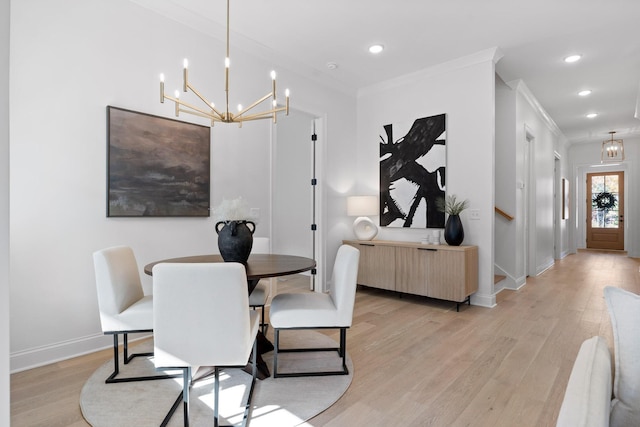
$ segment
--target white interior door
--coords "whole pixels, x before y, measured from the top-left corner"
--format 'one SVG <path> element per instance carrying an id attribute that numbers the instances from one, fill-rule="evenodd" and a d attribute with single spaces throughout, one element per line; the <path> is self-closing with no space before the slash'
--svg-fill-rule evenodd
<path id="1" fill-rule="evenodd" d="M 276 253 L 303 256 L 316 259 L 314 248 L 314 235 L 311 227 L 315 219 L 314 211 L 315 207 L 313 189 L 311 183 L 314 172 L 314 158 L 313 145 L 311 139 L 312 128 L 315 117 L 310 114 L 291 109 L 288 117 L 282 117 L 277 124 L 273 146 L 272 171 L 272 252 Z"/>

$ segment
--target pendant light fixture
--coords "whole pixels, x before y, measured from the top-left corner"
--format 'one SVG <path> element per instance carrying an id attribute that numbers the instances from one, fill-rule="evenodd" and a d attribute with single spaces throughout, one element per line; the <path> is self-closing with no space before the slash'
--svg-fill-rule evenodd
<path id="1" fill-rule="evenodd" d="M 622 139 L 614 139 L 614 135 L 617 131 L 610 131 L 609 134 L 611 135 L 610 139 L 602 142 L 601 163 L 608 162 L 615 162 L 624 160 L 624 147 Z"/>

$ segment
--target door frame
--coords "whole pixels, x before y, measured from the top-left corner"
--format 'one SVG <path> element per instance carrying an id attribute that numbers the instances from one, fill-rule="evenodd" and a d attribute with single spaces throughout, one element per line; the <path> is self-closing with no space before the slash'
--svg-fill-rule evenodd
<path id="1" fill-rule="evenodd" d="M 625 250 L 626 245 L 624 214 L 626 205 L 625 201 L 626 179 L 626 175 L 624 171 L 620 170 L 610 171 L 599 170 L 597 171 L 590 171 L 586 173 L 586 180 L 585 189 L 587 197 L 585 197 L 585 247 L 592 249 L 597 249 L 599 248 L 589 247 L 589 230 L 594 228 L 590 224 L 590 220 L 593 213 L 590 200 L 594 195 L 591 191 L 592 186 L 589 185 L 589 176 L 616 176 L 623 178 L 619 184 L 622 188 L 621 196 L 619 198 L 618 205 L 623 207 L 618 213 L 622 219 L 621 223 L 614 233 L 611 228 L 609 234 L 613 235 L 615 234 L 618 239 L 620 238 L 620 232 L 622 232 L 622 249 L 616 248 L 602 248 L 600 249 Z M 592 245 L 596 243 L 592 241 Z M 595 228 L 600 229 L 600 227 Z"/>
<path id="2" fill-rule="evenodd" d="M 600 172 L 624 172 L 624 190 L 623 192 L 625 201 L 624 212 L 624 239 L 625 251 L 627 251 L 629 246 L 629 230 L 633 225 L 633 219 L 628 216 L 629 203 L 632 202 L 629 198 L 629 183 L 630 171 L 626 162 L 613 164 L 585 164 L 576 166 L 577 189 L 574 193 L 575 199 L 576 214 L 574 243 L 576 250 L 581 249 L 586 249 L 586 221 L 587 215 L 586 208 L 587 188 L 586 190 L 587 173 Z"/>
<path id="3" fill-rule="evenodd" d="M 554 188 L 553 193 L 554 200 L 553 219 L 554 241 L 554 259 L 558 260 L 562 258 L 562 213 L 563 203 L 562 199 L 563 195 L 562 188 L 562 174 L 561 161 L 562 157 L 559 153 L 554 151 Z"/>
<path id="4" fill-rule="evenodd" d="M 537 275 L 536 250 L 537 246 L 536 231 L 536 171 L 535 164 L 536 160 L 535 153 L 535 144 L 536 138 L 531 128 L 525 124 L 524 127 L 525 132 L 524 145 L 524 183 L 523 211 L 524 215 L 523 222 L 524 239 L 523 240 L 524 264 L 524 271 L 525 277 L 534 277 Z"/>

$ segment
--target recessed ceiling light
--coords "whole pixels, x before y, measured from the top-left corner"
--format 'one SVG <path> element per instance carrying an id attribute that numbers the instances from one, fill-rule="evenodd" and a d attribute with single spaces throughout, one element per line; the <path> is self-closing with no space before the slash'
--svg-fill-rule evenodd
<path id="1" fill-rule="evenodd" d="M 596 113 L 590 113 L 585 116 L 590 119 L 597 117 L 598 114 Z"/>
<path id="2" fill-rule="evenodd" d="M 578 93 L 579 96 L 584 96 L 582 97 L 590 95 L 593 92 L 590 90 L 583 90 L 579 92 Z"/>
<path id="3" fill-rule="evenodd" d="M 384 50 L 384 46 L 379 44 L 376 44 L 369 47 L 369 52 L 373 54 L 377 54 L 382 52 Z"/>
<path id="4" fill-rule="evenodd" d="M 571 55 L 564 58 L 564 61 L 568 63 L 572 63 L 577 61 L 581 59 L 581 55 L 580 55 L 574 54 L 576 55 Z"/>
<path id="5" fill-rule="evenodd" d="M 328 69 L 333 70 L 337 69 L 338 68 L 338 64 L 334 62 L 328 62 L 326 65 Z"/>

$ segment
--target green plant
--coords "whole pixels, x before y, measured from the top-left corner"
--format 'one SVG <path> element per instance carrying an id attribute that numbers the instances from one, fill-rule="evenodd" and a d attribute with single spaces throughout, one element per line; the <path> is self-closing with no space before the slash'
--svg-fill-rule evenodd
<path id="1" fill-rule="evenodd" d="M 444 212 L 449 215 L 458 215 L 464 210 L 468 207 L 468 200 L 458 201 L 455 195 L 449 195 L 444 198 L 440 198 L 436 200 L 436 206 L 440 212 Z"/>

